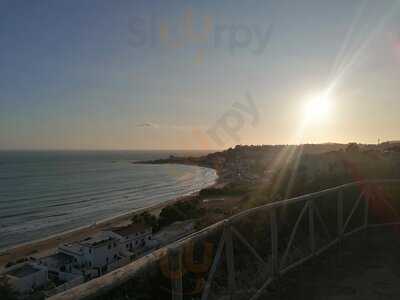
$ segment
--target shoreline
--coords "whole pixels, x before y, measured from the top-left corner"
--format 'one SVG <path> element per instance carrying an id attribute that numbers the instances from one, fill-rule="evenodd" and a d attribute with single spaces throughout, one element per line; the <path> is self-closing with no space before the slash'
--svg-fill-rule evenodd
<path id="1" fill-rule="evenodd" d="M 0 269 L 3 269 L 8 262 L 14 262 L 24 258 L 45 256 L 46 255 L 54 253 L 59 244 L 75 242 L 94 234 L 111 227 L 115 227 L 125 225 L 129 222 L 133 216 L 144 212 L 148 212 L 152 214 L 159 214 L 162 209 L 177 202 L 184 201 L 188 201 L 198 196 L 198 195 L 201 190 L 171 199 L 161 203 L 141 208 L 135 209 L 126 213 L 107 218 L 96 222 L 92 224 L 72 229 L 40 239 L 0 249 Z M 217 177 L 213 183 L 201 189 L 215 187 L 221 184 L 218 169 L 207 167 L 216 171 Z M 197 166 L 201 168 L 205 166 Z"/>

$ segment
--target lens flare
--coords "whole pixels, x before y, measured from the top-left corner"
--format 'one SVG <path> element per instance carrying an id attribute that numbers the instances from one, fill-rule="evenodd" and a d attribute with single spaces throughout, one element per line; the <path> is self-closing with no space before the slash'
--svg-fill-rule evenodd
<path id="1" fill-rule="evenodd" d="M 329 114 L 331 110 L 332 105 L 331 100 L 329 96 L 325 94 L 320 94 L 309 97 L 308 98 L 305 105 L 304 110 L 305 119 L 308 121 L 319 121 L 327 119 Z"/>

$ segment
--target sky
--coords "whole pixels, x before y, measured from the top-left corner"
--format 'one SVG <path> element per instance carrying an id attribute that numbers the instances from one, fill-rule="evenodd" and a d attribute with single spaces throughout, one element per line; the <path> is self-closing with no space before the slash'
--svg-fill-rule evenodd
<path id="1" fill-rule="evenodd" d="M 2 0 L 0 7 L 0 149 L 83 149 L 212 149 L 227 148 L 237 144 L 271 144 L 341 142 L 376 143 L 380 141 L 400 139 L 399 96 L 400 56 L 400 4 L 398 0 L 345 0 L 329 1 L 311 0 L 215 1 L 75 0 L 61 1 Z"/>

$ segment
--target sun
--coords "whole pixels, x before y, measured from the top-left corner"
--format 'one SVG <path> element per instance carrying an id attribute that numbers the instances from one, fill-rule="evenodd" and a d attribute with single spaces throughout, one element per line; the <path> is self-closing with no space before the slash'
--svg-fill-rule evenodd
<path id="1" fill-rule="evenodd" d="M 304 116 L 307 122 L 308 121 L 319 121 L 327 119 L 331 110 L 332 106 L 332 101 L 330 96 L 325 93 L 319 93 L 321 94 L 314 95 L 307 97 L 304 108 Z"/>

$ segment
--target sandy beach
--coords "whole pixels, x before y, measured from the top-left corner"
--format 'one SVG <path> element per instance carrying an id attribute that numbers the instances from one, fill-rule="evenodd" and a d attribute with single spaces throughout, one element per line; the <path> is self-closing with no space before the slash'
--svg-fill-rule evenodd
<path id="1" fill-rule="evenodd" d="M 36 258 L 42 256 L 55 252 L 59 244 L 64 243 L 69 243 L 83 239 L 100 231 L 113 227 L 125 225 L 130 222 L 131 218 L 136 215 L 146 211 L 157 216 L 164 207 L 179 201 L 186 201 L 191 199 L 199 193 L 194 193 L 194 194 L 170 200 L 157 205 L 136 210 L 129 213 L 105 220 L 92 225 L 80 228 L 56 235 L 52 236 L 48 238 L 20 245 L 4 250 L 0 253 L 0 268 L 4 267 L 9 262 L 14 262 L 25 257 L 32 257 Z"/>

